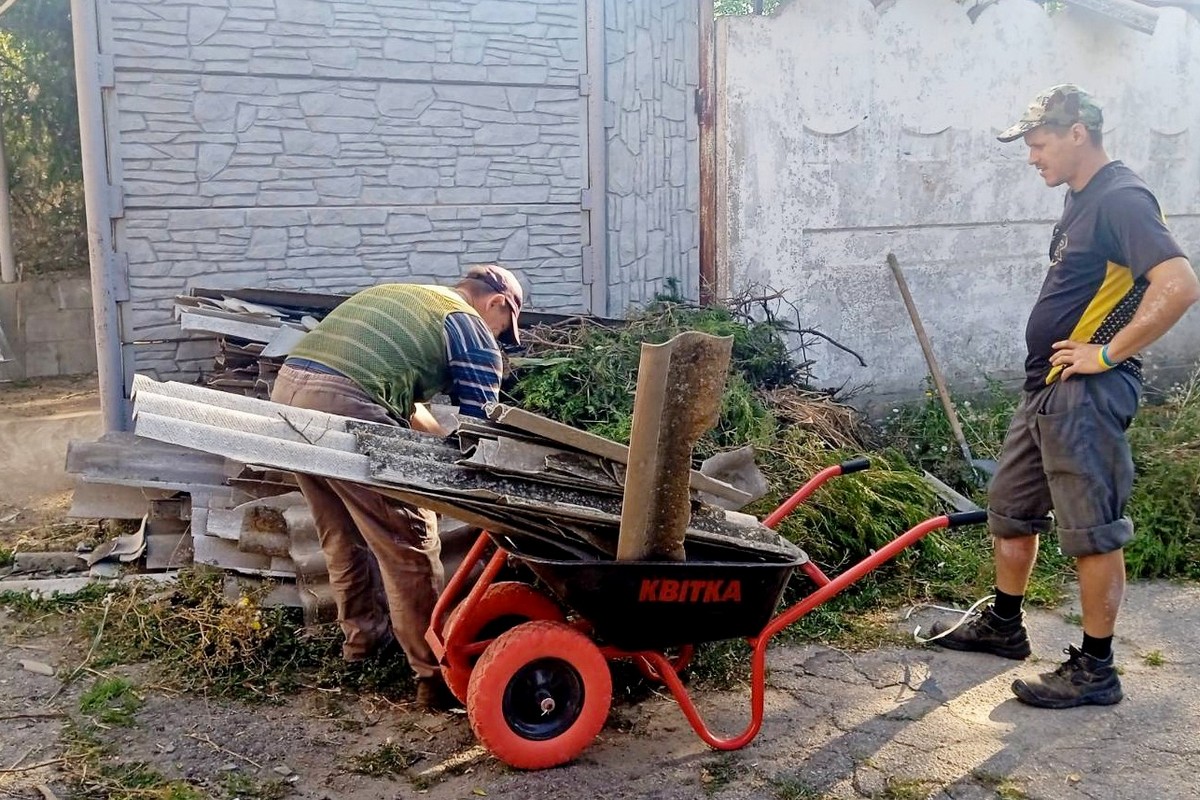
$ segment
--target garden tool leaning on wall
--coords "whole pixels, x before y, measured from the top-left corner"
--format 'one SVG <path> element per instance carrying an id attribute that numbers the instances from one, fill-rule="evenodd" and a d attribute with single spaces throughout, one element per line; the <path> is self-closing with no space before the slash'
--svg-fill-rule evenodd
<path id="1" fill-rule="evenodd" d="M 936 360 L 929 340 L 925 331 L 901 268 L 894 254 L 888 253 L 887 262 L 894 276 L 923 352 L 937 391 L 955 438 L 966 462 L 971 468 L 973 474 L 980 485 L 986 485 L 995 473 L 997 466 L 996 461 L 989 459 L 977 459 L 973 457 L 960 424 L 955 408 Z"/>

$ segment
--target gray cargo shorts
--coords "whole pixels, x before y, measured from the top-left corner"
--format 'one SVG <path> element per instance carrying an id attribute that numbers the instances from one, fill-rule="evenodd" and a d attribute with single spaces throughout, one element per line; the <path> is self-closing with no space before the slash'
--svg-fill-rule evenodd
<path id="1" fill-rule="evenodd" d="M 1134 466 L 1125 433 L 1136 412 L 1141 394 L 1140 380 L 1122 370 L 1116 369 L 1094 375 L 1077 375 L 1032 392 L 1026 392 L 1016 410 L 1003 445 L 999 466 L 989 489 L 989 530 L 994 537 L 1005 538 L 1035 535 L 1049 530 L 1053 510 L 1062 553 L 1075 557 L 1106 553 L 1121 549 L 1133 536 L 1133 524 L 1124 514 L 1134 478 Z"/>

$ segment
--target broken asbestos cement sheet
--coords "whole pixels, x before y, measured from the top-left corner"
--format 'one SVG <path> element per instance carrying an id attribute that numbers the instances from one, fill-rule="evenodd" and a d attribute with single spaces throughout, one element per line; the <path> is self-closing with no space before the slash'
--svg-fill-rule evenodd
<path id="1" fill-rule="evenodd" d="M 617 544 L 622 500 L 611 486 L 582 486 L 579 474 L 558 480 L 559 463 L 550 457 L 547 472 L 536 479 L 491 471 L 486 466 L 461 464 L 465 455 L 457 443 L 393 426 L 374 424 L 194 386 L 156 382 L 139 375 L 134 380 L 134 424 L 138 435 L 223 456 L 238 462 L 344 480 L 372 486 L 384 494 L 501 534 L 535 534 L 566 542 L 595 558 L 611 558 Z M 761 524 L 746 525 L 726 519 L 725 511 L 696 502 L 686 536 L 794 558 L 802 551 Z M 567 450 L 560 444 L 542 439 L 532 442 L 549 448 Z"/>
<path id="2" fill-rule="evenodd" d="M 580 451 L 590 453 L 621 464 L 627 464 L 629 460 L 629 448 L 621 444 L 523 410 L 499 404 L 488 405 L 486 410 L 490 420 L 499 425 L 516 429 Z M 745 504 L 752 499 L 748 493 L 694 470 L 690 470 L 690 484 L 692 488 Z"/>
<path id="3" fill-rule="evenodd" d="M 642 344 L 634 407 L 628 464 L 617 554 L 617 560 L 685 560 L 684 539 L 691 515 L 689 470 L 696 441 L 718 420 L 734 339 L 689 330 L 660 345 Z"/>

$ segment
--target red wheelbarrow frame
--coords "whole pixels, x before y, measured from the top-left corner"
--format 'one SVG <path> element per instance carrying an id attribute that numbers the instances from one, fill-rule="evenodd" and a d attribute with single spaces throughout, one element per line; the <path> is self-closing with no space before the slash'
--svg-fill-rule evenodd
<path id="1" fill-rule="evenodd" d="M 687 720 L 702 741 L 716 750 L 737 750 L 751 742 L 761 729 L 764 713 L 767 645 L 772 637 L 935 530 L 984 522 L 987 514 L 981 510 L 937 516 L 920 523 L 834 578 L 829 578 L 812 562 L 806 560 L 798 566 L 817 587 L 815 591 L 772 618 L 758 635 L 746 638 L 751 647 L 751 720 L 739 735 L 721 737 L 708 728 L 677 673 L 678 666 L 657 650 L 626 650 L 609 646 L 597 646 L 607 660 L 630 659 L 650 668 L 649 674 L 662 681 L 672 693 Z M 460 643 L 446 641 L 447 618 L 451 607 L 460 595 L 475 565 L 483 559 L 491 537 L 485 532 L 477 540 L 436 603 L 426 638 L 439 662 L 446 663 L 448 657 L 460 663 L 481 654 L 491 641 Z M 869 465 L 866 459 L 855 459 L 821 470 L 762 521 L 764 526 L 774 528 L 823 484 L 834 477 L 866 469 Z M 481 598 L 505 565 L 509 554 L 498 547 L 485 566 L 478 580 L 454 610 L 456 619 L 469 619 Z M 574 624 L 586 634 L 591 629 L 585 619 Z"/>

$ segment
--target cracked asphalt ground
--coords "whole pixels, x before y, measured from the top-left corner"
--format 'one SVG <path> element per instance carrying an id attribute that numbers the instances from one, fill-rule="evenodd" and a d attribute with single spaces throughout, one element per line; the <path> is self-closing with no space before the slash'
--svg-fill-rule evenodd
<path id="1" fill-rule="evenodd" d="M 819 646 L 772 647 L 765 724 L 752 745 L 733 753 L 715 753 L 699 742 L 669 696 L 652 695 L 635 704 L 618 703 L 602 736 L 574 765 L 538 773 L 522 773 L 505 768 L 479 750 L 463 715 L 426 716 L 376 698 L 309 692 L 281 706 L 246 706 L 142 689 L 146 699 L 133 727 L 109 732 L 118 757 L 146 761 L 165 774 L 215 788 L 233 771 L 258 781 L 289 775 L 292 798 L 555 798 L 762 798 L 788 800 L 876 798 L 1108 800 L 1200 799 L 1194 772 L 1200 764 L 1200 636 L 1200 586 L 1153 583 L 1130 586 L 1116 641 L 1127 697 L 1118 707 L 1047 711 L 1023 707 L 1008 692 L 1013 678 L 1053 668 L 1063 647 L 1080 639 L 1076 605 L 1028 615 L 1037 661 L 1019 662 L 928 648 L 887 648 L 851 654 Z M 79 659 L 51 637 L 21 641 L 17 625 L 0 620 L 0 718 L 0 768 L 54 759 L 62 717 L 9 717 L 50 708 L 75 713 L 79 685 L 46 703 L 59 687 L 58 679 L 21 670 L 17 661 L 34 657 L 68 669 Z M 698 706 L 713 727 L 728 735 L 741 729 L 748 715 L 748 691 L 698 693 Z M 0 776 L 0 796 L 42 798 L 36 784 L 63 787 L 59 764 Z M 399 774 L 373 777 L 353 772 L 353 756 L 372 753 L 389 740 L 410 756 L 411 765 Z M 126 672 L 139 686 L 153 687 L 153 671 L 144 666 Z"/>

